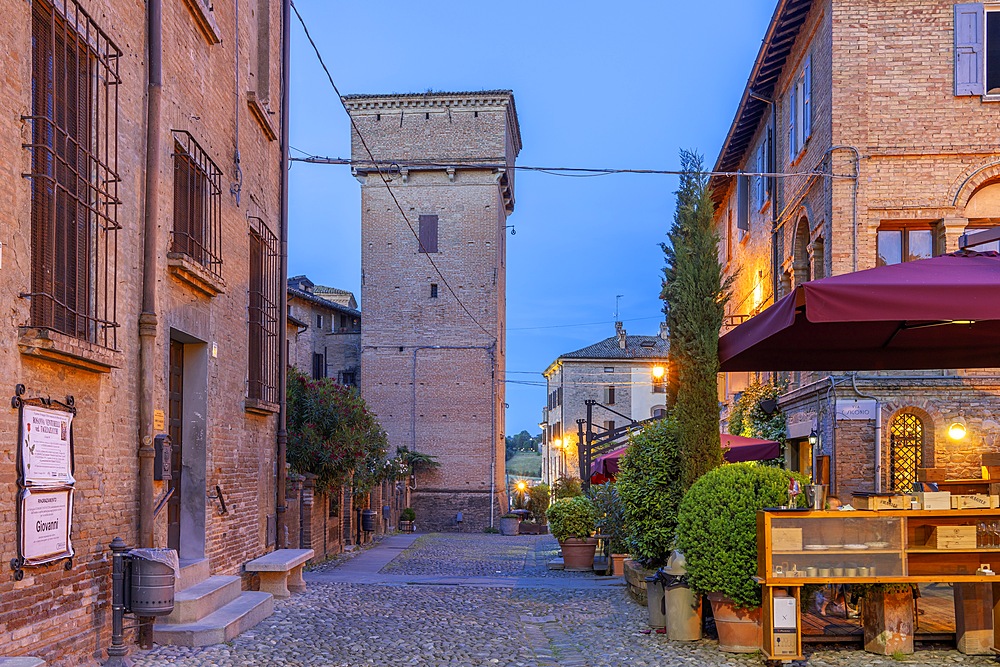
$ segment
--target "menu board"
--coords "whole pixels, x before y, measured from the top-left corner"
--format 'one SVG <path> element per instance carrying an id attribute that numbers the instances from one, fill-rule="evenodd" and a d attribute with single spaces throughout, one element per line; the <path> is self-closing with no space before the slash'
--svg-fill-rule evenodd
<path id="1" fill-rule="evenodd" d="M 75 481 L 72 476 L 71 437 L 71 430 L 74 413 L 31 405 L 23 405 L 21 417 L 21 454 L 23 481 L 24 487 L 73 485 Z"/>
<path id="2" fill-rule="evenodd" d="M 21 493 L 20 509 L 22 525 L 20 550 L 24 565 L 36 565 L 74 556 L 70 540 L 73 492 L 72 488 L 54 489 L 26 488 Z"/>

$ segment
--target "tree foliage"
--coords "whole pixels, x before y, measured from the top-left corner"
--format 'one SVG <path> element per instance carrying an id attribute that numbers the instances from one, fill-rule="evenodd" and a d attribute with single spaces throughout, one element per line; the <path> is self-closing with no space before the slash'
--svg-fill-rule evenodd
<path id="1" fill-rule="evenodd" d="M 669 331 L 672 376 L 667 392 L 677 392 L 673 403 L 684 457 L 683 485 L 686 489 L 701 475 L 722 463 L 719 430 L 719 409 L 717 397 L 718 339 L 732 278 L 725 279 L 718 258 L 719 237 L 714 231 L 711 195 L 701 156 L 696 153 L 682 150 L 680 155 L 683 172 L 676 198 L 675 216 L 666 244 L 661 244 L 665 257 L 664 279 L 661 293 Z"/>
<path id="2" fill-rule="evenodd" d="M 324 491 L 351 483 L 355 493 L 364 493 L 385 479 L 395 477 L 399 468 L 386 458 L 388 443 L 386 435 L 375 416 L 368 408 L 356 389 L 337 384 L 329 379 L 312 380 L 294 369 L 289 369 L 287 388 L 287 426 L 288 434 L 287 459 L 294 472 L 315 474 L 317 490 Z"/>
<path id="3" fill-rule="evenodd" d="M 777 385 L 770 383 L 763 383 L 755 378 L 740 395 L 734 405 L 729 417 L 729 432 L 735 435 L 764 439 L 780 442 L 782 455 L 765 463 L 779 465 L 783 464 L 783 456 L 787 419 L 785 413 L 776 406 L 781 390 Z M 767 401 L 773 401 L 773 409 L 769 414 L 761 404 Z"/>
<path id="4" fill-rule="evenodd" d="M 505 459 L 508 460 L 513 457 L 516 453 L 520 452 L 539 453 L 539 445 L 541 441 L 541 435 L 535 436 L 530 435 L 526 430 L 522 430 L 521 432 L 513 436 L 509 435 L 505 437 Z"/>
<path id="5" fill-rule="evenodd" d="M 621 460 L 616 485 L 624 509 L 626 550 L 636 559 L 654 568 L 665 564 L 674 545 L 678 510 L 683 493 L 681 483 L 682 471 L 681 450 L 676 420 L 671 415 L 646 426 L 639 432 L 630 436 L 630 444 Z"/>

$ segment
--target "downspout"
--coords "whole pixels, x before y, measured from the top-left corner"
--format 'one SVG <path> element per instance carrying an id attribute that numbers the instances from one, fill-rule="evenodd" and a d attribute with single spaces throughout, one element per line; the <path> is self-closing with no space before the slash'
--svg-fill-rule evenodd
<path id="1" fill-rule="evenodd" d="M 855 371 L 852 375 L 852 386 L 855 392 L 859 397 L 871 399 L 875 401 L 875 405 L 874 452 L 875 459 L 874 464 L 874 489 L 876 493 L 880 493 L 882 489 L 882 446 L 881 437 L 882 423 L 881 404 L 878 398 L 875 396 L 863 394 L 858 390 L 856 383 L 857 374 Z"/>
<path id="2" fill-rule="evenodd" d="M 138 546 L 146 548 L 154 547 L 154 504 L 153 467 L 154 455 L 152 417 L 155 351 L 157 329 L 156 302 L 156 287 L 159 174 L 161 153 L 160 128 L 162 81 L 162 31 L 161 0 L 147 0 L 147 66 L 146 153 L 145 168 L 142 288 L 141 311 L 139 317 L 139 449 L 139 511 Z"/>
<path id="3" fill-rule="evenodd" d="M 280 285 L 279 293 L 278 378 L 279 405 L 276 444 L 276 461 L 277 465 L 276 488 L 276 548 L 286 548 L 288 544 L 287 526 L 285 526 L 285 500 L 287 476 L 286 465 L 287 433 L 287 325 L 286 321 L 287 311 L 288 235 L 289 219 L 289 156 L 290 36 L 290 0 L 282 0 L 281 68 L 280 133 L 280 216 L 279 221 L 280 255 L 279 263 Z"/>
<path id="4" fill-rule="evenodd" d="M 831 429 L 830 479 L 829 484 L 830 493 L 833 494 L 836 487 L 836 434 L 837 430 L 836 407 L 836 389 L 837 383 L 833 375 L 828 375 L 826 379 L 831 383 L 826 392 L 826 402 L 829 406 L 831 392 L 834 392 L 834 407 L 833 411 L 834 415 L 833 423 Z M 817 468 L 814 454 L 814 480 L 816 477 Z"/>

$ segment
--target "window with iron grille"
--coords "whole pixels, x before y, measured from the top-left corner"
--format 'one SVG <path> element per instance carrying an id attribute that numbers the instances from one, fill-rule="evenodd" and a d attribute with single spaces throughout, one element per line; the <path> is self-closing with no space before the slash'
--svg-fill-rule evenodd
<path id="1" fill-rule="evenodd" d="M 921 464 L 921 460 L 923 440 L 923 424 L 919 417 L 910 413 L 904 413 L 897 416 L 893 421 L 890 427 L 890 485 L 892 490 L 908 492 L 913 490 L 916 479 L 916 470 Z"/>
<path id="2" fill-rule="evenodd" d="M 31 153 L 31 171 L 26 175 L 31 181 L 31 292 L 30 326 L 49 329 L 108 348 L 117 349 L 117 239 L 120 178 L 117 169 L 118 95 L 120 51 L 75 0 L 33 0 L 32 5 L 31 115 L 23 117 L 31 123 L 31 142 L 24 145 Z"/>
<path id="3" fill-rule="evenodd" d="M 171 240 L 171 251 L 185 255 L 217 277 L 221 277 L 221 171 L 189 133 L 182 131 L 173 131 L 174 145 L 174 213 Z"/>
<path id="4" fill-rule="evenodd" d="M 249 320 L 248 399 L 278 404 L 278 356 L 279 296 L 280 280 L 278 239 L 260 218 L 251 217 L 249 252 L 250 265 L 249 280 Z"/>

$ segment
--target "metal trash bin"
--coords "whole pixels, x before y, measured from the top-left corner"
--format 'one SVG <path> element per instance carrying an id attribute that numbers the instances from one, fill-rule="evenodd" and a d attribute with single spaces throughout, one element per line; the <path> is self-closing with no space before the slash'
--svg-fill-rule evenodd
<path id="1" fill-rule="evenodd" d="M 669 559 L 664 574 L 665 604 L 667 635 L 670 640 L 695 641 L 702 639 L 702 613 L 701 596 L 694 593 L 688 583 L 683 553 L 674 550 Z"/>
<path id="2" fill-rule="evenodd" d="M 361 522 L 362 530 L 366 532 L 373 532 L 375 529 L 375 523 L 377 514 L 375 510 L 369 509 L 365 509 L 362 511 Z"/>
<path id="3" fill-rule="evenodd" d="M 130 572 L 129 597 L 127 605 L 129 611 L 139 616 L 167 616 L 173 611 L 175 595 L 175 580 L 179 570 L 179 562 L 177 552 L 172 549 L 133 549 L 127 553 L 130 564 Z"/>
<path id="4" fill-rule="evenodd" d="M 651 628 L 658 629 L 662 629 L 666 627 L 666 613 L 663 583 L 664 579 L 660 570 L 654 575 L 645 577 L 647 598 L 648 616 L 648 624 Z"/>

